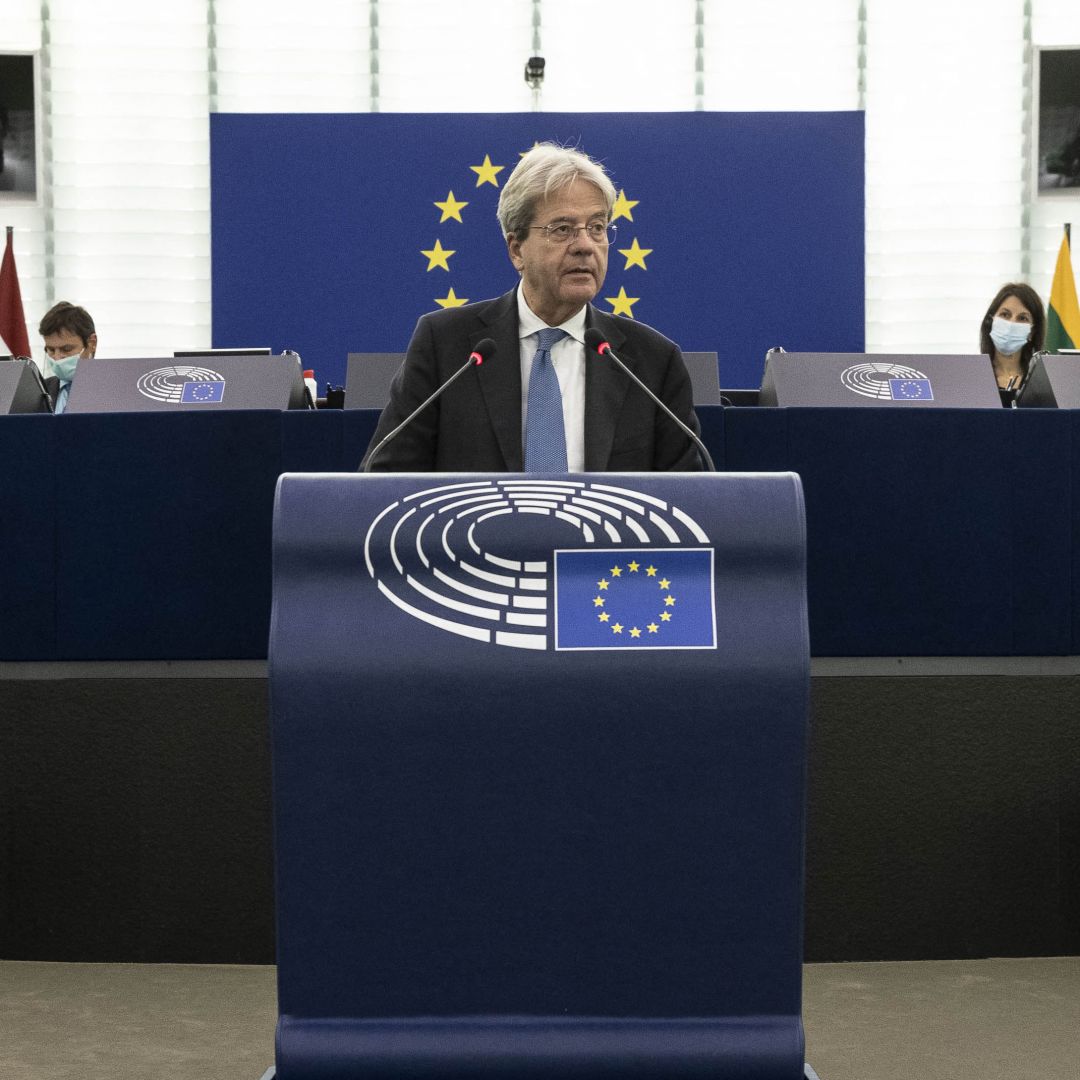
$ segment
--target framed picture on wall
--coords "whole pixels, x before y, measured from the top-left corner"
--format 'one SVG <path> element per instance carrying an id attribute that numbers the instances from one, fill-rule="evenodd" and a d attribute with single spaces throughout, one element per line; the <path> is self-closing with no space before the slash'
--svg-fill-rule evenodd
<path id="1" fill-rule="evenodd" d="M 1080 46 L 1037 48 L 1035 60 L 1036 84 L 1037 147 L 1036 158 L 1038 172 L 1037 191 L 1039 195 L 1067 194 L 1073 197 L 1080 195 Z"/>
<path id="2" fill-rule="evenodd" d="M 33 53 L 0 53 L 0 202 L 36 202 L 39 190 L 39 152 L 35 58 Z"/>

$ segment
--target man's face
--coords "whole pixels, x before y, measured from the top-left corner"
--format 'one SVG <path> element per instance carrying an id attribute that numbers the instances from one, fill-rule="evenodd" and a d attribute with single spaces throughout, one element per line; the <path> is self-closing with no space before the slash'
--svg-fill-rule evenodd
<path id="1" fill-rule="evenodd" d="M 45 353 L 52 360 L 61 360 L 75 355 L 84 356 L 92 356 L 96 347 L 96 334 L 92 334 L 86 343 L 77 335 L 68 329 L 44 336 Z"/>
<path id="2" fill-rule="evenodd" d="M 593 222 L 607 223 L 607 206 L 601 191 L 589 182 L 578 179 L 568 186 L 554 193 L 538 205 L 530 229 L 520 236 L 513 235 L 507 243 L 511 260 L 521 274 L 525 299 L 532 311 L 549 325 L 559 325 L 590 301 L 600 290 L 606 273 L 608 246 L 589 239 L 583 227 Z M 562 223 L 579 227 L 574 236 L 564 244 L 553 241 L 538 227 L 556 225 Z"/>

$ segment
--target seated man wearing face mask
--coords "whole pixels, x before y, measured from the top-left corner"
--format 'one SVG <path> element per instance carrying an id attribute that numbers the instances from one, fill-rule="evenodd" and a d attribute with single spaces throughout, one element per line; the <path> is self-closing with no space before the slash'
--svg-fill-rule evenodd
<path id="1" fill-rule="evenodd" d="M 39 332 L 44 338 L 45 351 L 49 359 L 49 372 L 44 382 L 54 405 L 54 412 L 58 414 L 64 411 L 79 362 L 91 359 L 96 353 L 97 337 L 93 320 L 85 309 L 62 300 L 46 313 L 39 326 Z"/>

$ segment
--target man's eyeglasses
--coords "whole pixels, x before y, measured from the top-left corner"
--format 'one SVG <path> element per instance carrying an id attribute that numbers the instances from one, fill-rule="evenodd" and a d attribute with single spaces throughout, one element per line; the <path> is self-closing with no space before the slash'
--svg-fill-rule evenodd
<path id="1" fill-rule="evenodd" d="M 530 230 L 542 231 L 549 242 L 557 244 L 566 244 L 579 233 L 582 229 L 591 241 L 603 247 L 614 243 L 617 230 L 616 225 L 595 221 L 582 226 L 562 222 L 550 225 L 530 227 Z"/>

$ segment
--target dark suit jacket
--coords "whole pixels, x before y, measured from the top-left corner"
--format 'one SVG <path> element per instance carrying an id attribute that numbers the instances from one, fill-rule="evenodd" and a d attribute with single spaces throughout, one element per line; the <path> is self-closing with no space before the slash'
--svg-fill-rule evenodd
<path id="1" fill-rule="evenodd" d="M 521 402 L 522 392 L 516 289 L 497 299 L 427 314 L 419 320 L 403 365 L 392 382 L 390 403 L 384 409 L 368 451 L 459 368 L 482 338 L 492 338 L 498 349 L 493 359 L 469 370 L 376 456 L 372 471 L 521 472 L 523 467 Z M 694 445 L 613 362 L 592 355 L 586 357 L 585 406 L 585 471 L 696 470 L 702 468 Z M 691 381 L 678 346 L 646 325 L 600 312 L 589 305 L 585 322 L 603 333 L 620 359 L 696 433 L 701 433 L 692 404 Z"/>
<path id="2" fill-rule="evenodd" d="M 50 402 L 50 407 L 55 410 L 56 405 L 61 386 L 60 380 L 56 375 L 43 378 L 43 385 Z"/>

